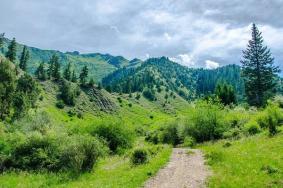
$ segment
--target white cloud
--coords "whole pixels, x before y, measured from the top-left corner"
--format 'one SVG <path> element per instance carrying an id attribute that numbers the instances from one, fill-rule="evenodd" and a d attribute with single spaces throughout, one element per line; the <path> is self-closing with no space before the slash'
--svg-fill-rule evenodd
<path id="1" fill-rule="evenodd" d="M 192 56 L 188 54 L 179 54 L 179 55 L 175 57 L 171 57 L 169 58 L 170 60 L 189 67 L 194 67 L 196 66 L 195 61 L 194 61 Z"/>
<path id="2" fill-rule="evenodd" d="M 205 63 L 205 68 L 208 69 L 215 69 L 219 67 L 219 63 L 216 62 L 211 60 L 206 60 Z"/>
<path id="3" fill-rule="evenodd" d="M 168 41 L 169 41 L 173 38 L 166 32 L 164 34 L 165 39 Z"/>

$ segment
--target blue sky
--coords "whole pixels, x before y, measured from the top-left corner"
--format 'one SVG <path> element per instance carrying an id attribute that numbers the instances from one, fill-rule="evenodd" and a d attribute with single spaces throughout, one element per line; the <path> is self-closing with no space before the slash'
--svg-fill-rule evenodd
<path id="1" fill-rule="evenodd" d="M 265 44 L 270 47 L 277 63 L 282 69 L 283 51 L 283 0 L 219 0 L 215 1 L 197 0 L 98 0 L 0 0 L 1 12 L 0 32 L 5 32 L 8 38 L 16 37 L 17 41 L 28 45 L 45 49 L 54 49 L 62 51 L 72 51 L 76 50 L 82 53 L 97 52 L 124 56 L 129 59 L 137 57 L 143 59 L 150 57 L 166 56 L 184 65 L 191 67 L 200 67 L 213 68 L 223 65 L 240 62 L 241 55 L 250 37 L 250 23 L 255 22 L 263 33 Z"/>

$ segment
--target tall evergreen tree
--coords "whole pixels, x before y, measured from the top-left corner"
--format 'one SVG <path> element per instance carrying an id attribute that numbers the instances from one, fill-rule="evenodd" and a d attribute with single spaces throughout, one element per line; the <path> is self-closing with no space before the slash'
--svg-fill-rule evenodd
<path id="1" fill-rule="evenodd" d="M 87 81 L 88 74 L 88 70 L 87 66 L 84 66 L 81 72 L 79 78 L 80 76 L 80 81 L 81 85 L 85 86 Z"/>
<path id="2" fill-rule="evenodd" d="M 60 68 L 60 64 L 58 60 L 59 59 L 57 59 L 54 64 L 54 68 L 53 77 L 56 79 L 54 80 L 59 80 L 61 77 Z"/>
<path id="3" fill-rule="evenodd" d="M 4 120 L 10 113 L 10 111 L 12 107 L 13 97 L 15 91 L 16 83 L 15 85 L 16 79 L 16 74 L 9 62 L 5 60 L 0 62 L 0 107 L 0 119 Z"/>
<path id="4" fill-rule="evenodd" d="M 72 77 L 71 72 L 71 65 L 69 62 L 65 70 L 64 71 L 64 78 L 69 81 L 71 81 L 71 75 Z"/>
<path id="5" fill-rule="evenodd" d="M 37 69 L 35 73 L 36 77 L 40 80 L 46 80 L 47 76 L 46 71 L 44 67 L 44 61 L 42 61 Z"/>
<path id="6" fill-rule="evenodd" d="M 8 48 L 8 53 L 7 51 L 6 56 L 11 62 L 15 63 L 16 57 L 16 50 L 17 46 L 15 38 L 14 37 L 10 44 Z"/>
<path id="7" fill-rule="evenodd" d="M 229 84 L 225 83 L 222 84 L 218 83 L 215 89 L 215 95 L 221 100 L 219 101 L 225 105 L 228 105 L 234 103 L 232 104 L 236 104 L 236 96 L 233 86 Z"/>
<path id="8" fill-rule="evenodd" d="M 274 59 L 269 49 L 263 43 L 263 39 L 262 34 L 254 23 L 252 26 L 252 38 L 249 42 L 247 48 L 243 53 L 243 60 L 241 60 L 242 66 L 242 72 L 244 80 L 247 99 L 250 105 L 254 105 L 258 107 L 263 106 L 266 102 L 269 97 L 271 97 L 274 92 L 275 86 L 275 79 L 279 71 L 278 67 L 274 66 Z"/>
<path id="9" fill-rule="evenodd" d="M 1 33 L 3 34 L 0 34 L 0 51 L 3 53 L 4 37 L 5 33 Z"/>
<path id="10" fill-rule="evenodd" d="M 77 82 L 77 76 L 75 72 L 75 70 L 73 70 L 72 75 L 71 81 L 75 83 Z"/>
<path id="11" fill-rule="evenodd" d="M 59 80 L 61 76 L 60 71 L 59 57 L 58 56 L 54 54 L 55 55 L 52 55 L 51 59 L 50 57 L 49 64 L 48 71 L 47 71 L 49 79 L 53 78 L 52 77 L 57 80 Z"/>
<path id="12" fill-rule="evenodd" d="M 19 67 L 23 70 L 26 71 L 27 65 L 28 59 L 29 61 L 30 56 L 29 52 L 26 46 L 24 46 L 21 56 L 20 61 Z"/>

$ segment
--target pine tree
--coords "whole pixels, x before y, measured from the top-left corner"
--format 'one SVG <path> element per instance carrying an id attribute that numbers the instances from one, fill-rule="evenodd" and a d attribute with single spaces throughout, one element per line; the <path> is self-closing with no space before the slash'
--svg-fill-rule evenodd
<path id="1" fill-rule="evenodd" d="M 218 83 L 215 89 L 215 95 L 221 100 L 219 101 L 225 105 L 228 105 L 234 103 L 232 104 L 236 104 L 236 96 L 233 86 L 229 84 L 225 83 L 222 84 Z"/>
<path id="2" fill-rule="evenodd" d="M 72 77 L 71 72 L 71 65 L 69 62 L 65 70 L 64 71 L 64 78 L 69 81 L 71 81 L 71 75 Z"/>
<path id="3" fill-rule="evenodd" d="M 75 83 L 77 82 L 77 77 L 75 71 L 76 70 L 73 70 L 72 75 L 71 81 Z"/>
<path id="4" fill-rule="evenodd" d="M 54 68 L 53 77 L 56 78 L 54 79 L 58 81 L 58 79 L 59 81 L 61 77 L 60 68 L 60 64 L 58 60 L 59 59 L 57 59 L 54 64 Z"/>
<path id="5" fill-rule="evenodd" d="M 16 74 L 12 67 L 8 61 L 1 61 L 0 64 L 0 109 L 0 119 L 4 120 L 7 116 L 9 116 L 11 108 L 12 108 L 13 97 L 15 89 L 16 83 L 15 85 L 16 79 Z"/>
<path id="6" fill-rule="evenodd" d="M 85 86 L 87 81 L 88 74 L 88 70 L 87 66 L 84 66 L 81 72 L 79 78 L 80 76 L 80 82 L 82 86 Z"/>
<path id="7" fill-rule="evenodd" d="M 3 34 L 0 34 L 0 51 L 3 53 L 4 37 L 5 33 L 1 33 Z"/>
<path id="8" fill-rule="evenodd" d="M 24 46 L 23 51 L 21 55 L 19 67 L 23 70 L 26 71 L 27 65 L 27 63 L 30 57 L 29 52 L 26 46 Z"/>
<path id="9" fill-rule="evenodd" d="M 37 69 L 35 73 L 36 77 L 40 80 L 44 80 L 42 81 L 46 80 L 47 76 L 46 71 L 44 67 L 44 62 L 42 61 Z"/>
<path id="10" fill-rule="evenodd" d="M 263 106 L 266 102 L 269 97 L 271 97 L 274 92 L 275 87 L 275 83 L 274 81 L 279 71 L 278 67 L 274 66 L 274 59 L 269 49 L 263 43 L 263 39 L 262 34 L 254 23 L 252 26 L 252 38 L 249 42 L 247 48 L 243 53 L 243 60 L 241 60 L 242 66 L 242 72 L 244 79 L 247 99 L 250 105 L 254 105 L 258 107 Z"/>
<path id="11" fill-rule="evenodd" d="M 14 63 L 15 63 L 16 57 L 16 50 L 17 46 L 15 38 L 14 37 L 8 48 L 8 53 L 7 51 L 6 56 L 8 59 L 9 60 Z"/>
<path id="12" fill-rule="evenodd" d="M 59 80 L 61 78 L 60 69 L 59 59 L 57 55 L 54 54 L 54 56 L 53 54 L 49 61 L 48 76 L 50 80 L 52 77 L 56 80 Z"/>

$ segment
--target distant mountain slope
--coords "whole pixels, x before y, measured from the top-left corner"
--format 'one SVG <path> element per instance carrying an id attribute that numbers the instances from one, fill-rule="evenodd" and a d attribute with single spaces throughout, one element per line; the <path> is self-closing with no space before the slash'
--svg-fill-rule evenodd
<path id="1" fill-rule="evenodd" d="M 168 58 L 162 57 L 160 58 L 152 58 L 147 60 L 140 67 L 118 69 L 101 80 L 106 89 L 107 87 L 113 91 L 127 93 L 141 91 L 148 87 L 152 88 L 153 87 L 165 86 L 166 90 L 170 90 L 187 99 L 191 99 L 196 97 L 214 92 L 215 87 L 218 82 L 226 82 L 233 85 L 239 97 L 243 96 L 244 92 L 244 88 L 243 81 L 240 75 L 240 67 L 236 65 L 230 65 L 211 70 L 203 69 L 191 69 L 170 61 Z"/>
<path id="2" fill-rule="evenodd" d="M 165 57 L 159 58 L 151 58 L 141 64 L 141 66 L 130 68 L 123 68 L 116 71 L 103 78 L 102 83 L 105 87 L 113 91 L 118 92 L 128 93 L 135 92 L 141 92 L 147 88 L 159 90 L 163 88 L 167 91 L 172 91 L 178 94 L 184 98 L 194 98 L 196 93 L 194 89 L 195 87 L 195 81 L 193 75 L 193 70 L 171 61 Z"/>
<path id="3" fill-rule="evenodd" d="M 94 79 L 95 81 L 99 81 L 105 76 L 121 67 L 130 65 L 130 61 L 121 56 L 114 56 L 107 54 L 94 53 L 88 54 L 79 54 L 79 52 L 68 52 L 64 53 L 59 51 L 51 50 L 44 50 L 37 48 L 31 47 L 27 47 L 31 54 L 31 58 L 28 64 L 28 72 L 33 74 L 41 61 L 48 63 L 48 61 L 53 54 L 58 54 L 62 68 L 66 66 L 70 62 L 73 66 L 77 73 L 79 73 L 83 66 L 87 65 L 89 69 L 89 77 Z M 8 46 L 11 41 L 8 39 L 4 39 L 4 50 L 0 54 L 6 54 Z M 19 60 L 23 48 L 23 44 L 17 44 L 17 55 Z"/>

